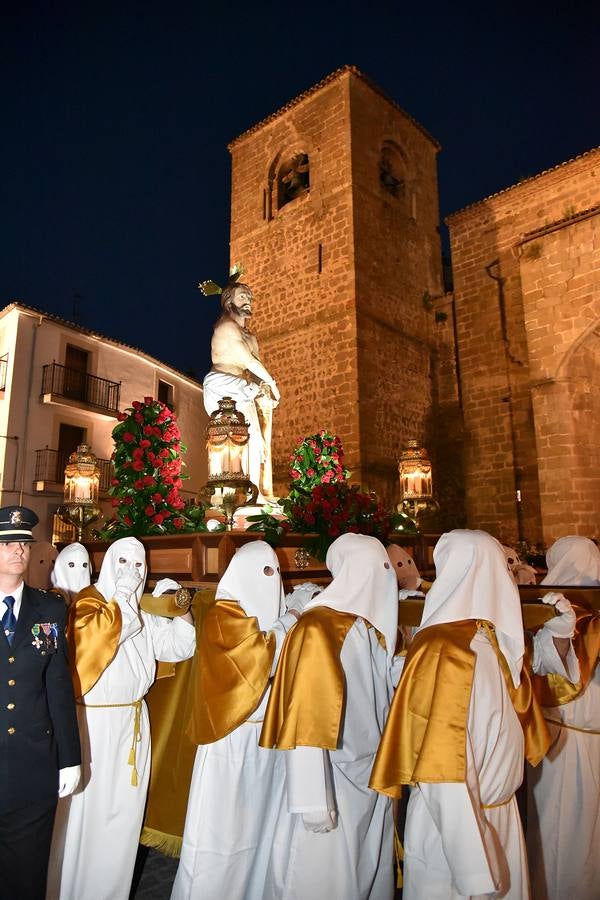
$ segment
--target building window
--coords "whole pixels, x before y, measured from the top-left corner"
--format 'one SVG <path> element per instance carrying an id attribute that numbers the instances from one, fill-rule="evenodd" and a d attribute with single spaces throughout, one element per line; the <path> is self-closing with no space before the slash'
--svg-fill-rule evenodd
<path id="1" fill-rule="evenodd" d="M 163 403 L 174 413 L 174 390 L 173 385 L 159 379 L 158 381 L 157 394 L 157 399 Z"/>
<path id="2" fill-rule="evenodd" d="M 385 141 L 381 150 L 379 165 L 379 181 L 382 188 L 391 196 L 397 198 L 401 198 L 405 196 L 406 188 L 406 171 L 405 162 L 399 147 L 390 141 Z"/>
<path id="3" fill-rule="evenodd" d="M 88 398 L 88 372 L 89 354 L 87 351 L 73 345 L 67 344 L 65 354 L 64 387 L 64 395 L 69 398 L 85 402 Z"/>
<path id="4" fill-rule="evenodd" d="M 310 185 L 309 158 L 306 153 L 298 153 L 282 163 L 279 169 L 277 180 L 277 206 L 279 210 L 288 203 L 296 199 L 309 191 Z"/>
<path id="5" fill-rule="evenodd" d="M 6 387 L 9 353 L 0 356 L 0 391 L 5 391 Z"/>

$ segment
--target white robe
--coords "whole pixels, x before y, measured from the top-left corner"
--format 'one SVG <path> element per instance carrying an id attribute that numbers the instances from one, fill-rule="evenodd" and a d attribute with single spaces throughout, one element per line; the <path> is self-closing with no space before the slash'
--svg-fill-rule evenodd
<path id="1" fill-rule="evenodd" d="M 60 802 L 55 827 L 46 900 L 128 900 L 143 818 L 150 773 L 150 728 L 146 703 L 141 704 L 141 736 L 136 748 L 137 787 L 131 784 L 132 767 L 128 763 L 134 730 L 134 708 L 130 705 L 96 708 L 91 705 L 110 704 L 132 704 L 146 694 L 155 679 L 156 659 L 173 662 L 192 657 L 195 647 L 195 629 L 191 624 L 179 618 L 171 620 L 141 612 L 139 616 L 129 604 L 120 601 L 123 622 L 119 648 L 114 658 L 84 699 L 85 706 L 77 706 L 82 749 L 82 784 L 73 796 Z"/>
<path id="2" fill-rule="evenodd" d="M 283 760 L 278 753 L 260 748 L 258 744 L 269 693 L 268 688 L 258 707 L 248 719 L 229 734 L 214 743 L 199 746 L 196 753 L 187 809 L 180 860 L 171 896 L 175 900 L 261 900 L 268 857 L 284 786 Z M 286 632 L 297 620 L 286 613 L 270 627 L 276 638 L 276 648 L 273 666 L 274 671 Z"/>
<path id="3" fill-rule="evenodd" d="M 553 745 L 537 769 L 528 768 L 528 830 L 527 841 L 534 900 L 597 900 L 600 896 L 600 666 L 596 665 L 594 675 L 582 695 L 562 706 L 544 709 L 545 718 L 558 720 L 583 732 L 550 724 Z M 557 671 L 556 654 L 551 644 L 546 641 L 542 658 L 545 671 Z"/>
<path id="4" fill-rule="evenodd" d="M 490 895 L 508 900 L 525 900 L 530 897 L 525 846 L 515 794 L 523 779 L 524 741 L 522 729 L 511 702 L 495 651 L 484 634 L 477 632 L 471 643 L 471 649 L 476 655 L 467 731 L 467 783 L 419 784 L 411 790 L 404 837 L 404 900 L 455 900 Z M 497 804 L 494 808 L 481 808 Z"/>
<path id="5" fill-rule="evenodd" d="M 322 751 L 316 748 L 300 748 L 288 751 L 270 751 L 286 758 L 286 788 L 278 818 L 263 900 L 378 900 L 390 900 L 394 894 L 393 851 L 393 824 L 391 800 L 371 790 L 367 785 L 392 695 L 392 676 L 389 658 L 379 642 L 375 631 L 358 618 L 346 636 L 340 657 L 346 680 L 346 701 L 340 746 L 334 751 Z M 325 808 L 337 811 L 337 826 L 328 833 L 312 833 L 304 828 L 301 812 Z"/>

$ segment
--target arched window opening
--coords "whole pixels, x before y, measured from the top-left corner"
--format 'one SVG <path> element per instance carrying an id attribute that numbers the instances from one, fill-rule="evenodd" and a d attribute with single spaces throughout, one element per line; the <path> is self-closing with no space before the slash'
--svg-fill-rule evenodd
<path id="1" fill-rule="evenodd" d="M 406 192 L 406 186 L 405 165 L 404 160 L 400 151 L 392 142 L 385 142 L 381 150 L 379 166 L 379 179 L 381 187 L 390 195 L 396 198 L 404 197 Z"/>
<path id="2" fill-rule="evenodd" d="M 278 201 L 277 206 L 279 210 L 288 203 L 308 192 L 310 187 L 309 166 L 309 158 L 307 153 L 298 153 L 280 165 L 277 182 L 278 190 Z"/>

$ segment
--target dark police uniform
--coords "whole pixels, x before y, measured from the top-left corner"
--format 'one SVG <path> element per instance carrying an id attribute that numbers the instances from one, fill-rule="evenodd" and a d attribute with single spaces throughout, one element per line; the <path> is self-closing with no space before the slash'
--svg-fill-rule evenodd
<path id="1" fill-rule="evenodd" d="M 78 765 L 80 761 L 79 737 L 65 635 L 67 609 L 63 598 L 54 593 L 35 589 L 24 585 L 16 628 L 11 646 L 0 628 L 0 899 L 43 900 L 52 829 L 58 794 L 59 769 Z M 9 537 L 1 516 L 12 507 L 0 510 L 0 542 L 28 539 Z M 35 513 L 19 508 L 36 519 Z"/>

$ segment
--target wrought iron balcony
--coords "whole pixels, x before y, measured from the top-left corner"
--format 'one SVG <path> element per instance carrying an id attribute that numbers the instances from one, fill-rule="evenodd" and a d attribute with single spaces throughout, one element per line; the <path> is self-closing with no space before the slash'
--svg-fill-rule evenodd
<path id="1" fill-rule="evenodd" d="M 46 485 L 61 485 L 61 492 L 64 481 L 64 471 L 70 455 L 68 452 L 45 448 L 36 452 L 34 487 L 36 491 L 46 491 Z M 111 460 L 105 459 L 97 459 L 100 470 L 100 478 L 99 489 L 101 494 L 106 494 L 110 486 L 111 479 L 113 475 L 113 469 Z"/>
<path id="2" fill-rule="evenodd" d="M 41 396 L 43 402 L 55 402 L 80 405 L 100 411 L 113 417 L 117 416 L 120 394 L 120 383 L 114 382 L 55 363 L 43 366 L 43 374 Z"/>

